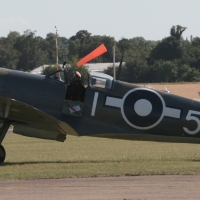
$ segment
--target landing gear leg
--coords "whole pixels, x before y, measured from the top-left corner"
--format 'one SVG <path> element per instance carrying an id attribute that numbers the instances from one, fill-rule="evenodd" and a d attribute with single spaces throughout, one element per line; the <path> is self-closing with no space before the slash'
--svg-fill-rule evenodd
<path id="1" fill-rule="evenodd" d="M 3 163 L 5 159 L 6 155 L 6 153 L 4 148 L 1 144 L 0 146 L 0 163 Z"/>
<path id="2" fill-rule="evenodd" d="M 10 125 L 10 123 L 6 122 L 2 122 L 4 123 L 0 123 L 0 144 L 1 144 L 4 138 Z M 1 145 L 0 146 L 0 163 L 3 163 L 5 159 L 6 155 L 6 153 L 4 147 Z"/>

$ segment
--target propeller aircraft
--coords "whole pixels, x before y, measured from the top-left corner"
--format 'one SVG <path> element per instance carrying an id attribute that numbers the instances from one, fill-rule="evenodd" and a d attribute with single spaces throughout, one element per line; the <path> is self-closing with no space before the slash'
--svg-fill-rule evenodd
<path id="1" fill-rule="evenodd" d="M 92 71 L 88 73 L 88 83 L 87 87 L 82 86 L 80 93 L 82 96 L 81 100 L 72 100 L 67 98 L 70 87 L 66 78 L 67 71 L 64 68 L 64 63 L 63 68 L 48 75 L 38 75 L 4 68 L 0 68 L 0 145 L 0 163 L 4 162 L 6 155 L 2 142 L 10 125 L 13 125 L 13 132 L 21 135 L 45 139 L 60 141 L 65 141 L 67 135 L 101 137 L 134 140 L 174 142 L 200 143 L 200 102 L 179 96 L 170 93 L 116 80 L 113 77 L 106 74 Z M 105 45 L 100 47 L 101 51 L 97 53 L 95 51 L 76 64 L 80 66 L 85 63 L 106 51 Z M 54 78 L 58 72 L 63 74 L 66 80 L 62 81 Z"/>

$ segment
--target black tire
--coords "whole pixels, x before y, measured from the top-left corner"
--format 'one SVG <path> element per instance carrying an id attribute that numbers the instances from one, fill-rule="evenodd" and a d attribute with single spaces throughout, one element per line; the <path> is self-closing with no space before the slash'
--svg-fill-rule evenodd
<path id="1" fill-rule="evenodd" d="M 0 163 L 3 163 L 5 159 L 6 155 L 6 153 L 4 148 L 1 144 L 0 146 Z"/>

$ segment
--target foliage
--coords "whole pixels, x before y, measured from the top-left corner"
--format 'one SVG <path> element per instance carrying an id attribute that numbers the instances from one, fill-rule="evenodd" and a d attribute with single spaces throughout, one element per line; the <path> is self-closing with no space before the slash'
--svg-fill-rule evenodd
<path id="1" fill-rule="evenodd" d="M 113 47 L 115 44 L 115 61 L 120 63 L 120 65 L 116 67 L 116 74 L 118 79 L 130 82 L 166 82 L 189 81 L 198 81 L 200 76 L 200 38 L 191 36 L 189 41 L 182 38 L 182 33 L 187 29 L 179 25 L 171 27 L 169 36 L 159 41 L 152 41 L 146 40 L 142 37 L 134 37 L 130 39 L 123 38 L 117 42 L 114 37 L 103 35 L 93 35 L 86 30 L 81 30 L 79 31 L 68 39 L 60 36 L 57 38 L 58 44 L 58 59 L 60 63 L 67 61 L 68 65 L 67 64 L 68 77 L 75 70 L 79 71 L 82 75 L 82 78 L 85 84 L 87 77 L 87 67 L 76 68 L 76 62 L 89 53 L 102 43 L 105 45 L 108 51 L 104 54 L 93 60 L 90 62 L 113 62 Z M 16 31 L 11 32 L 5 37 L 0 37 L 0 67 L 26 71 L 30 71 L 37 67 L 47 64 L 50 66 L 54 66 L 56 62 L 56 37 L 55 33 L 48 33 L 45 39 L 36 35 L 36 31 L 27 30 L 21 35 Z M 111 66 L 104 72 L 113 75 L 113 70 Z M 44 73 L 48 73 L 55 70 L 51 67 L 45 69 Z"/>
<path id="2" fill-rule="evenodd" d="M 13 47 L 18 39 L 19 37 L 19 33 L 15 32 L 10 32 L 7 38 L 0 38 L 0 66 L 6 68 L 12 69 L 16 69 L 17 67 L 18 61 L 19 63 L 19 58 L 21 54 L 17 49 L 13 48 Z"/>
<path id="3" fill-rule="evenodd" d="M 108 66 L 107 69 L 104 70 L 104 73 L 114 77 L 113 72 L 114 74 L 114 71 L 113 66 Z M 119 66 L 115 65 L 115 76 L 118 72 L 118 70 Z M 122 70 L 124 66 L 122 64 Z M 121 71 L 124 72 L 124 70 Z M 122 78 L 122 73 L 121 76 Z M 121 78 L 120 80 L 122 80 Z"/>
<path id="4" fill-rule="evenodd" d="M 112 62 L 113 57 L 112 54 L 112 49 L 116 42 L 114 38 L 112 37 L 105 36 L 101 36 L 95 35 L 97 36 L 91 36 L 91 34 L 84 30 L 77 32 L 76 35 L 72 36 L 69 40 L 69 50 L 68 57 L 70 61 L 72 59 L 74 55 L 77 55 L 79 60 L 88 54 L 101 44 L 103 43 L 106 47 L 108 51 L 106 53 L 92 61 L 90 62 Z M 117 61 L 119 60 L 117 56 Z M 117 51 L 118 53 L 118 48 Z"/>
<path id="5" fill-rule="evenodd" d="M 57 66 L 55 65 L 52 66 L 51 64 L 50 66 L 48 66 L 44 68 L 43 69 L 41 74 L 43 75 L 47 75 L 52 73 L 56 71 L 57 70 L 58 70 Z M 60 66 L 59 67 L 60 69 Z"/>
<path id="6" fill-rule="evenodd" d="M 183 57 L 183 50 L 181 42 L 181 36 L 183 32 L 186 28 L 179 26 L 173 26 L 170 31 L 171 34 L 172 35 L 166 38 L 165 38 L 160 42 L 158 44 L 152 51 L 150 57 L 150 62 L 152 63 L 156 60 L 170 60 L 179 59 Z"/>
<path id="7" fill-rule="evenodd" d="M 117 43 L 117 47 L 119 48 L 121 55 L 120 63 L 117 73 L 116 79 L 118 80 L 120 77 L 121 70 L 124 57 L 126 50 L 127 52 L 130 48 L 131 50 L 131 45 L 128 39 L 124 38 L 123 38 Z"/>
<path id="8" fill-rule="evenodd" d="M 129 39 L 129 42 L 135 47 L 141 46 L 151 49 L 151 50 L 156 47 L 156 46 L 158 42 L 156 41 L 152 41 L 148 40 L 150 41 L 144 39 L 143 37 L 136 37 Z"/>

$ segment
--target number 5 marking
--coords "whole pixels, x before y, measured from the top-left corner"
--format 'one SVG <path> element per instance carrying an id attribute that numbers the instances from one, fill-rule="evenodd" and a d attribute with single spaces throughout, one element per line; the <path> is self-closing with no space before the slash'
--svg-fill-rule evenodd
<path id="1" fill-rule="evenodd" d="M 193 114 L 200 115 L 200 112 L 189 110 L 188 115 L 187 113 L 186 120 L 188 121 L 192 120 L 196 121 L 197 125 L 197 128 L 196 129 L 192 131 L 188 129 L 185 127 L 183 127 L 184 131 L 189 134 L 192 135 L 197 134 L 200 130 L 200 122 L 199 118 L 198 118 L 194 116 L 191 115 Z"/>

